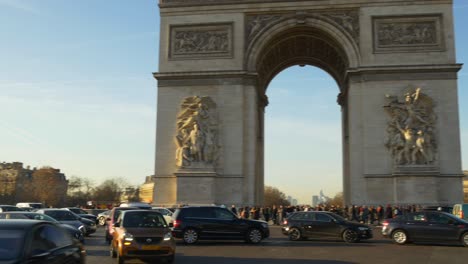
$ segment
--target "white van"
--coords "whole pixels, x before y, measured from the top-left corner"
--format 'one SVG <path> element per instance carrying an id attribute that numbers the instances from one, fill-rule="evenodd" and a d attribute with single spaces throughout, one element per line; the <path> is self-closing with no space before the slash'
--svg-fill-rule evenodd
<path id="1" fill-rule="evenodd" d="M 27 209 L 34 210 L 43 208 L 43 204 L 42 203 L 34 202 L 20 202 L 22 203 L 17 203 L 16 206 L 17 207 L 24 209 Z"/>

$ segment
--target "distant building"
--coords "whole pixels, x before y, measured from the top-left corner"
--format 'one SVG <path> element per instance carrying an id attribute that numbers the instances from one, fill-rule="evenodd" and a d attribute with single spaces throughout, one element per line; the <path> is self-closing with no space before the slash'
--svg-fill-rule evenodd
<path id="1" fill-rule="evenodd" d="M 154 175 L 150 176 L 147 176 L 145 180 L 145 183 L 140 186 L 140 193 L 139 191 L 140 201 L 142 202 L 149 203 L 149 204 L 153 203 L 153 197 L 155 185 L 154 179 Z"/>
<path id="2" fill-rule="evenodd" d="M 317 195 L 313 195 L 312 198 L 312 206 L 315 207 L 319 204 L 319 196 Z"/>
<path id="3" fill-rule="evenodd" d="M 464 199 L 464 203 L 468 203 L 468 171 L 465 171 L 463 172 L 465 176 L 463 179 L 463 185 Z"/>
<path id="4" fill-rule="evenodd" d="M 296 206 L 298 205 L 298 200 L 296 199 L 292 199 L 292 201 L 291 205 Z"/>
<path id="5" fill-rule="evenodd" d="M 20 202 L 48 202 L 55 206 L 60 206 L 64 204 L 68 187 L 68 182 L 64 174 L 58 169 L 47 167 L 39 169 L 33 168 L 32 170 L 28 165 L 25 169 L 22 162 L 16 162 L 8 163 L 4 162 L 0 164 L 0 203 L 13 204 Z"/>

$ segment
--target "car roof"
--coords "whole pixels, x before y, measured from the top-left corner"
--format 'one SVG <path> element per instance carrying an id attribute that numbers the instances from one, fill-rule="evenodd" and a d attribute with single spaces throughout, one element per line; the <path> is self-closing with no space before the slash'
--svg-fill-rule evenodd
<path id="1" fill-rule="evenodd" d="M 52 223 L 50 222 L 39 220 L 33 220 L 27 219 L 29 220 L 23 219 L 2 219 L 0 222 L 0 229 L 15 229 L 19 228 L 23 229 L 28 228 L 41 223 Z"/>
<path id="2" fill-rule="evenodd" d="M 137 213 L 145 212 L 156 213 L 160 214 L 159 212 L 146 209 L 140 209 L 136 210 L 126 210 L 122 212 L 122 215 Z"/>

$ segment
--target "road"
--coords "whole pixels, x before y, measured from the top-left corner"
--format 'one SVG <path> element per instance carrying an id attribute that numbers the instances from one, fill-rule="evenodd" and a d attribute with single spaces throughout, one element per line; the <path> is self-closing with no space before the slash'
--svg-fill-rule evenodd
<path id="1" fill-rule="evenodd" d="M 187 246 L 179 241 L 177 245 L 177 253 L 175 263 L 180 264 L 184 263 L 191 264 L 234 264 L 243 263 L 248 264 L 252 263 L 259 264 L 344 264 L 358 263 L 381 264 L 403 264 L 407 263 L 416 264 L 422 263 L 427 264 L 437 263 L 450 264 L 468 264 L 468 248 L 455 245 L 412 244 L 401 246 L 394 244 L 389 240 L 382 237 L 378 228 L 374 229 L 374 239 L 350 245 L 340 241 L 319 241 L 313 240 L 292 242 L 282 235 L 279 227 L 273 226 L 271 230 L 271 237 L 258 245 L 247 244 L 241 241 L 202 241 L 194 246 Z M 100 227 L 96 233 L 86 238 L 87 264 L 116 264 L 116 261 L 109 256 L 109 247 L 104 240 L 104 228 Z M 128 263 L 144 263 L 137 260 L 125 262 Z"/>

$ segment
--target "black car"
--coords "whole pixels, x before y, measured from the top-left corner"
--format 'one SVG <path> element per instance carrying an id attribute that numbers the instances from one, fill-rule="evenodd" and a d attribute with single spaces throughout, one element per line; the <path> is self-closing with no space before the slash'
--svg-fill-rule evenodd
<path id="1" fill-rule="evenodd" d="M 89 235 L 96 232 L 97 227 L 94 221 L 87 219 L 81 217 L 68 210 L 64 209 L 50 208 L 40 209 L 35 212 L 45 214 L 55 219 L 61 223 L 71 225 L 77 228 L 82 225 L 84 226 L 84 234 L 88 236 Z"/>
<path id="2" fill-rule="evenodd" d="M 7 263 L 23 264 L 30 263 L 43 264 L 52 263 L 63 264 L 74 263 L 81 264 L 85 263 L 85 252 L 81 244 L 75 240 L 61 227 L 51 222 L 31 220 L 0 220 L 0 263 Z"/>
<path id="3" fill-rule="evenodd" d="M 318 239 L 316 238 L 322 239 L 326 238 L 331 239 L 341 239 L 346 242 L 351 243 L 357 242 L 364 239 L 369 239 L 373 237 L 372 228 L 366 225 L 352 222 L 346 220 L 342 217 L 332 212 L 320 211 L 303 211 L 292 213 L 282 224 L 282 233 L 288 236 L 290 240 L 294 241 L 311 238 Z"/>
<path id="4" fill-rule="evenodd" d="M 448 243 L 446 242 L 460 243 L 468 247 L 468 222 L 458 218 L 448 213 L 436 211 L 424 211 L 422 212 L 408 213 L 392 219 L 387 219 L 383 221 L 382 235 L 390 238 L 397 244 L 401 245 L 410 242 L 423 242 Z"/>
<path id="5" fill-rule="evenodd" d="M 229 240 L 233 239 L 238 240 L 244 240 L 251 243 L 259 243 L 263 239 L 269 237 L 270 234 L 268 225 L 266 221 L 251 220 L 239 218 L 229 210 L 223 207 L 209 206 L 190 206 L 177 209 L 174 213 L 173 218 L 173 236 L 177 238 L 182 238 L 186 244 L 194 244 L 200 239 L 220 239 Z"/>
<path id="6" fill-rule="evenodd" d="M 79 228 L 66 224 L 63 224 L 59 222 L 53 218 L 44 214 L 42 214 L 34 212 L 24 211 L 26 212 L 8 212 L 0 213 L 0 219 L 22 219 L 39 220 L 51 222 L 58 224 L 68 232 L 69 232 L 71 236 L 77 239 L 81 242 L 83 243 L 84 241 L 84 234 L 83 236 L 84 231 L 84 227 L 82 226 Z"/>
<path id="7" fill-rule="evenodd" d="M 63 208 L 70 211 L 83 218 L 85 218 L 95 222 L 97 224 L 98 224 L 97 217 L 96 215 L 90 214 L 86 211 L 80 208 L 74 207 L 66 207 L 68 208 Z"/>

